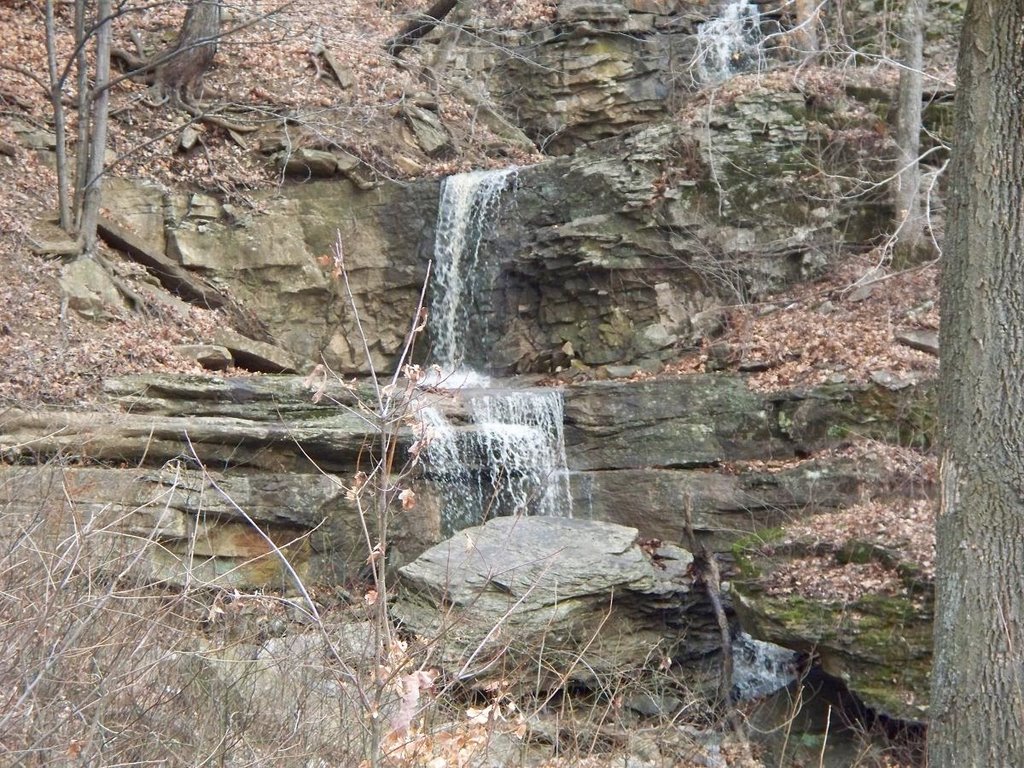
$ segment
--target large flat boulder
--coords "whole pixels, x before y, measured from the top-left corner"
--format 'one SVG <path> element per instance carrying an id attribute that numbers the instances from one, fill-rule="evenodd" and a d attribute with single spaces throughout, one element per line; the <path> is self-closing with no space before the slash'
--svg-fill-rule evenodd
<path id="1" fill-rule="evenodd" d="M 617 676 L 627 676 L 653 670 L 670 659 L 672 669 L 695 690 L 714 680 L 720 648 L 718 629 L 703 588 L 695 585 L 689 569 L 693 559 L 689 552 L 669 544 L 645 550 L 635 528 L 579 519 L 540 517 L 504 517 L 464 530 L 430 549 L 399 571 L 401 589 L 392 613 L 406 630 L 436 642 L 437 659 L 449 677 L 479 686 L 499 678 L 514 679 L 519 685 L 546 690 L 576 682 L 590 685 Z"/>

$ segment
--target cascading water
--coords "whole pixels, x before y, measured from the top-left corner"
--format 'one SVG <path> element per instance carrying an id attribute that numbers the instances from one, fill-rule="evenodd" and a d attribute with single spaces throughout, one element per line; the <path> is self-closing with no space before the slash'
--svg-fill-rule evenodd
<path id="1" fill-rule="evenodd" d="M 488 390 L 489 379 L 467 367 L 467 340 L 483 338 L 485 329 L 478 326 L 480 316 L 488 314 L 476 306 L 481 293 L 489 291 L 497 270 L 481 251 L 484 239 L 503 193 L 514 179 L 518 168 L 495 171 L 478 171 L 449 177 L 443 184 L 437 220 L 431 323 L 434 359 L 441 369 L 439 377 L 426 383 L 450 389 L 462 389 L 470 423 L 455 427 L 436 409 L 424 408 L 421 413 L 427 444 L 425 456 L 429 476 L 440 486 L 443 504 L 442 527 L 447 534 L 497 515 L 512 514 L 569 515 L 571 508 L 564 444 L 562 396 L 558 390 Z"/>
<path id="2" fill-rule="evenodd" d="M 499 170 L 478 171 L 450 176 L 442 183 L 435 234 L 433 292 L 430 312 L 434 360 L 445 374 L 459 375 L 466 363 L 466 343 L 470 333 L 470 319 L 474 299 L 493 274 L 480 263 L 480 250 L 488 226 L 497 208 L 502 193 L 515 178 L 519 168 L 513 167 Z"/>
<path id="3" fill-rule="evenodd" d="M 699 78 L 704 83 L 721 83 L 737 73 L 759 66 L 763 59 L 761 20 L 758 6 L 746 0 L 732 0 L 723 10 L 721 16 L 699 25 L 697 36 L 697 51 L 694 60 Z"/>
<path id="4" fill-rule="evenodd" d="M 745 632 L 741 632 L 733 640 L 733 681 L 732 694 L 737 701 L 748 701 L 763 697 L 788 686 L 798 678 L 798 666 L 799 654 L 789 649 L 770 643 L 755 639 Z"/>
<path id="5" fill-rule="evenodd" d="M 498 515 L 536 514 L 557 516 L 572 514 L 562 428 L 563 412 L 561 393 L 556 390 L 487 391 L 466 392 L 469 424 L 454 427 L 437 409 L 425 408 L 422 414 L 428 438 L 426 457 L 430 477 L 437 483 L 443 503 L 442 528 L 448 534 Z"/>
<path id="6" fill-rule="evenodd" d="M 434 357 L 442 372 L 421 385 L 458 391 L 465 405 L 465 420 L 453 424 L 438 408 L 420 408 L 426 474 L 440 493 L 442 533 L 447 536 L 498 515 L 572 515 L 572 507 L 563 431 L 564 415 L 561 391 L 553 389 L 503 390 L 490 387 L 490 380 L 466 366 L 468 361 L 485 366 L 486 360 L 467 360 L 467 340 L 485 337 L 479 318 L 487 316 L 486 297 L 498 272 L 497 265 L 488 262 L 482 245 L 503 194 L 515 178 L 517 170 L 481 171 L 449 177 L 443 184 L 438 212 L 431 317 Z M 740 701 L 764 696 L 792 682 L 796 676 L 796 655 L 791 651 L 758 641 L 741 632 L 733 641 L 733 695 Z M 721 53 L 721 62 L 732 62 L 732 53 Z"/>

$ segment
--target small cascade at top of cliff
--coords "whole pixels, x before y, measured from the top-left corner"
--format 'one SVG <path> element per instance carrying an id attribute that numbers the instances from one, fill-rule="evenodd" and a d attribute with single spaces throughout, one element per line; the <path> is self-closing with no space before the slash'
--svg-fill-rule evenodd
<path id="1" fill-rule="evenodd" d="M 697 51 L 694 61 L 700 81 L 711 84 L 723 82 L 737 73 L 758 67 L 763 61 L 761 18 L 758 6 L 748 0 L 731 0 L 723 10 L 720 16 L 698 26 Z"/>
<path id="2" fill-rule="evenodd" d="M 473 365 L 486 371 L 485 349 L 469 349 L 486 336 L 488 318 L 495 313 L 487 304 L 498 275 L 487 259 L 484 244 L 503 195 L 515 179 L 519 168 L 514 168 L 471 172 L 448 177 L 442 184 L 435 241 L 430 321 L 434 361 L 441 370 L 436 380 L 426 382 L 450 390 L 458 390 L 467 407 L 469 424 L 452 425 L 438 409 L 426 408 L 420 413 L 429 439 L 426 454 L 427 474 L 440 486 L 443 505 L 442 526 L 447 534 L 498 515 L 517 514 L 571 515 L 571 506 L 563 434 L 562 394 L 556 389 L 489 389 L 490 380 Z"/>

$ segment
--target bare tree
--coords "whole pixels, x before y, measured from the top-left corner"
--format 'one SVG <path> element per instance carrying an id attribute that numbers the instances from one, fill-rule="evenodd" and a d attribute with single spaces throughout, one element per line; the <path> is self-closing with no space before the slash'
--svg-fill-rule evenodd
<path id="1" fill-rule="evenodd" d="M 155 58 L 161 62 L 156 69 L 156 81 L 174 101 L 188 100 L 198 94 L 203 76 L 211 67 L 217 51 L 221 17 L 221 4 L 216 0 L 192 0 L 189 6 L 177 39 L 171 47 Z"/>
<path id="2" fill-rule="evenodd" d="M 63 83 L 56 45 L 56 26 L 53 0 L 46 0 L 44 7 L 47 50 L 47 61 L 49 80 L 49 98 L 54 115 L 56 163 L 59 222 L 61 228 L 70 233 L 73 229 L 72 211 L 70 195 L 70 181 L 68 176 L 67 138 L 66 133 L 67 123 L 63 101 Z M 79 6 L 76 4 L 76 15 Z"/>
<path id="3" fill-rule="evenodd" d="M 69 61 L 61 62 L 58 56 L 56 40 L 57 33 L 53 0 L 46 0 L 44 7 L 47 45 L 48 93 L 54 115 L 58 188 L 59 223 L 64 230 L 78 236 L 80 251 L 91 255 L 95 250 L 100 187 L 104 166 L 109 101 L 110 59 L 113 12 L 111 0 L 97 0 L 94 14 L 90 16 L 87 0 L 76 0 L 74 8 L 74 52 Z M 77 69 L 78 98 L 76 104 L 79 113 L 77 149 L 73 185 L 68 152 L 67 121 L 64 105 L 65 88 L 73 67 Z M 95 62 L 91 87 L 86 52 L 90 43 L 94 45 Z"/>
<path id="4" fill-rule="evenodd" d="M 74 51 L 66 61 L 61 61 L 57 51 L 57 26 L 54 0 L 46 0 L 44 7 L 47 46 L 48 94 L 54 117 L 60 227 L 77 237 L 81 253 L 95 253 L 100 193 L 106 149 L 110 90 L 113 84 L 110 67 L 112 54 L 123 60 L 127 54 L 112 47 L 112 21 L 124 8 L 114 9 L 112 0 L 74 0 Z M 146 62 L 133 57 L 131 63 L 138 73 L 155 72 L 154 78 L 177 104 L 183 104 L 198 91 L 203 76 L 213 62 L 220 33 L 221 4 L 216 0 L 192 0 L 176 41 L 167 49 Z M 76 77 L 78 124 L 76 152 L 70 155 L 65 101 L 72 72 Z M 93 46 L 95 65 L 90 79 L 87 52 Z"/>
<path id="5" fill-rule="evenodd" d="M 107 129 L 109 105 L 110 57 L 112 29 L 112 0 L 97 0 L 96 61 L 90 119 L 91 126 L 84 182 L 81 186 L 82 192 L 82 209 L 79 236 L 83 253 L 90 255 L 95 253 L 100 196 L 107 140 Z M 84 151 L 80 146 L 79 153 Z"/>
<path id="6" fill-rule="evenodd" d="M 930 768 L 961 768 L 1024 765 L 1024 481 L 1024 377 L 1020 368 L 1024 353 L 1024 157 L 1024 49 L 1019 38 L 1024 27 L 1024 0 L 969 0 L 960 45 L 949 217 L 942 282 L 940 419 L 943 444 L 941 510 L 938 517 L 935 640 L 929 752 Z"/>
<path id="7" fill-rule="evenodd" d="M 921 200 L 920 137 L 922 125 L 923 67 L 923 29 L 927 0 L 905 0 L 901 26 L 901 66 L 899 83 L 896 134 L 899 170 L 894 182 L 894 192 L 897 226 L 895 255 L 898 262 L 904 264 L 912 263 L 930 255 L 929 242 L 926 236 L 926 222 Z"/>

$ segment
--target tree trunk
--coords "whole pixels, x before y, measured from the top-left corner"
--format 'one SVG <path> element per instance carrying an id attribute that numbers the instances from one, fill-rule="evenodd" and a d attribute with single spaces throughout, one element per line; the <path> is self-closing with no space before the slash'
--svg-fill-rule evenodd
<path id="1" fill-rule="evenodd" d="M 188 99 L 198 94 L 203 76 L 212 65 L 216 53 L 220 28 L 221 6 L 219 0 L 192 0 L 187 12 L 177 40 L 171 48 L 158 57 L 166 62 L 158 65 L 156 80 L 175 99 Z"/>
<path id="2" fill-rule="evenodd" d="M 87 255 L 95 254 L 100 196 L 104 166 L 109 105 L 110 55 L 112 32 L 112 0 L 97 0 L 96 58 L 91 117 L 91 133 L 88 150 L 88 161 L 83 195 L 80 237 L 83 253 Z M 86 147 L 78 147 L 79 153 L 86 152 Z"/>
<path id="3" fill-rule="evenodd" d="M 63 105 L 63 82 L 60 76 L 56 45 L 56 29 L 53 0 L 46 0 L 44 7 L 47 60 L 50 90 L 50 100 L 54 118 L 55 145 L 59 225 L 66 232 L 71 233 L 73 224 L 69 180 L 70 176 L 67 149 L 66 120 Z"/>
<path id="4" fill-rule="evenodd" d="M 898 265 L 905 266 L 930 255 L 926 235 L 925 221 L 921 205 L 920 136 L 922 124 L 923 66 L 923 26 L 927 0 L 906 0 L 901 25 L 901 52 L 902 68 L 900 72 L 896 134 L 899 171 L 894 183 L 897 234 L 895 253 Z"/>
<path id="5" fill-rule="evenodd" d="M 965 16 L 958 69 L 954 156 L 951 171 L 951 199 L 942 290 L 940 409 L 943 443 L 941 508 L 937 524 L 936 620 L 929 756 L 931 768 L 1024 766 L 1024 477 L 1024 187 L 1024 48 L 1019 41 L 1024 24 L 1024 0 L 970 0 Z"/>
<path id="6" fill-rule="evenodd" d="M 74 193 L 72 204 L 74 232 L 79 232 L 81 227 L 84 192 L 87 181 L 91 120 L 89 116 L 90 98 L 92 94 L 90 90 L 87 49 L 86 19 L 87 15 L 86 0 L 75 0 L 75 14 L 74 18 L 76 50 L 76 83 L 77 89 L 76 102 L 79 115 L 75 159 Z"/>

